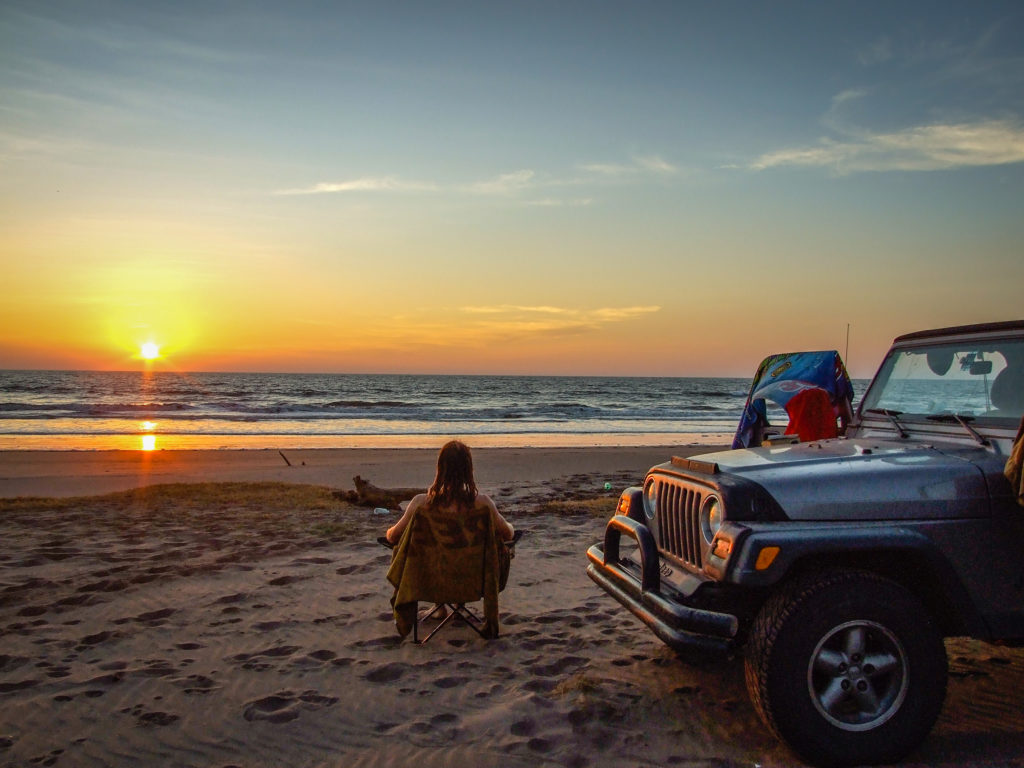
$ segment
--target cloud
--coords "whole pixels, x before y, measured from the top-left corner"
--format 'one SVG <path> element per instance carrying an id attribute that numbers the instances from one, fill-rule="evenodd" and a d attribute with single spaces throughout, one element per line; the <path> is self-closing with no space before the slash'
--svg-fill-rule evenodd
<path id="1" fill-rule="evenodd" d="M 482 194 L 493 195 L 506 195 L 521 191 L 531 186 L 536 173 L 528 168 L 500 175 L 494 179 L 475 183 L 470 186 L 471 191 Z"/>
<path id="2" fill-rule="evenodd" d="M 409 181 L 390 176 L 384 177 L 367 177 L 345 181 L 335 182 L 320 182 L 309 187 L 278 190 L 275 194 L 282 195 L 309 195 L 360 192 L 428 192 L 438 190 L 438 185 L 429 182 Z"/>
<path id="3" fill-rule="evenodd" d="M 496 305 L 494 306 L 465 306 L 461 308 L 461 311 L 473 314 L 492 314 L 525 313 L 564 314 L 577 312 L 577 310 L 551 306 Z"/>
<path id="4" fill-rule="evenodd" d="M 554 196 L 533 197 L 542 190 L 575 187 L 594 182 L 594 178 L 561 178 L 538 174 L 534 169 L 524 168 L 479 181 L 459 184 L 441 184 L 436 182 L 408 180 L 393 176 L 364 177 L 340 181 L 323 181 L 304 187 L 279 189 L 274 194 L 287 196 L 371 192 L 420 193 L 429 192 L 444 192 L 489 197 L 517 198 L 521 204 L 535 207 L 584 206 L 594 204 L 592 197 L 570 197 L 562 198 Z M 607 178 L 622 177 L 665 176 L 678 173 L 678 168 L 657 155 L 635 157 L 630 164 L 592 164 L 581 166 L 584 171 Z"/>
<path id="5" fill-rule="evenodd" d="M 630 307 L 604 308 L 593 310 L 593 315 L 603 321 L 612 322 L 630 319 L 637 316 L 660 311 L 660 306 L 634 306 Z"/>
<path id="6" fill-rule="evenodd" d="M 661 158 L 657 156 L 647 156 L 645 157 L 638 157 L 634 159 L 637 166 L 645 170 L 660 174 L 674 174 L 678 172 L 677 168 Z"/>
<path id="7" fill-rule="evenodd" d="M 678 173 L 678 168 L 656 155 L 650 156 L 639 156 L 632 158 L 632 162 L 626 164 L 612 163 L 588 163 L 579 167 L 585 172 L 608 177 L 619 177 L 634 176 L 643 173 L 652 173 L 666 175 Z"/>
<path id="8" fill-rule="evenodd" d="M 925 125 L 888 133 L 863 134 L 846 141 L 822 139 L 817 146 L 784 149 L 764 154 L 751 163 L 750 168 L 756 170 L 793 166 L 830 168 L 841 174 L 872 171 L 934 171 L 960 168 L 1002 165 L 1024 162 L 1024 128 L 1017 122 L 1002 120 L 990 120 L 971 123 Z"/>
<path id="9" fill-rule="evenodd" d="M 573 335 L 595 331 L 610 323 L 626 321 L 644 315 L 660 311 L 660 306 L 611 307 L 592 309 L 582 309 L 542 305 L 537 306 L 521 305 L 495 305 L 491 306 L 467 306 L 460 308 L 464 313 L 482 316 L 469 331 L 489 336 L 516 337 L 533 334 L 550 336 Z"/>
<path id="10" fill-rule="evenodd" d="M 543 198 L 525 201 L 524 204 L 529 206 L 546 207 L 575 207 L 588 206 L 594 203 L 593 198 L 570 198 L 566 199 L 552 198 Z"/>

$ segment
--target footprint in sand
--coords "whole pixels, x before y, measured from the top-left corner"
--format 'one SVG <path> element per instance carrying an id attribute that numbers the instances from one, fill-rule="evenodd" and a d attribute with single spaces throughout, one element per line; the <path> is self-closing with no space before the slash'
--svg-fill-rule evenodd
<path id="1" fill-rule="evenodd" d="M 364 592 L 356 594 L 340 596 L 336 599 L 340 602 L 348 602 L 371 597 L 375 597 L 379 594 L 375 592 Z"/>
<path id="2" fill-rule="evenodd" d="M 449 677 L 442 677 L 434 681 L 433 685 L 438 688 L 445 689 L 455 688 L 467 682 L 470 678 L 461 676 L 453 676 Z"/>
<path id="3" fill-rule="evenodd" d="M 178 681 L 178 684 L 183 686 L 184 693 L 191 695 L 196 694 L 207 694 L 221 687 L 211 678 L 204 675 L 194 674 L 189 676 L 184 680 Z"/>
<path id="4" fill-rule="evenodd" d="M 105 642 L 117 636 L 118 634 L 110 631 L 103 631 L 98 633 L 86 636 L 80 639 L 76 650 L 82 650 Z"/>
<path id="5" fill-rule="evenodd" d="M 175 609 L 167 608 L 143 613 L 138 615 L 133 618 L 134 622 L 151 624 L 153 626 L 167 622 L 163 621 L 175 613 Z"/>
<path id="6" fill-rule="evenodd" d="M 268 581 L 267 584 L 274 586 L 282 586 L 309 579 L 311 577 L 305 576 L 290 576 L 286 575 L 277 577 Z"/>
<path id="7" fill-rule="evenodd" d="M 336 569 L 335 573 L 338 575 L 348 575 L 356 573 L 362 573 L 373 570 L 377 567 L 373 564 L 356 564 L 358 565 L 342 566 Z"/>
<path id="8" fill-rule="evenodd" d="M 81 586 L 76 591 L 80 593 L 109 592 L 121 591 L 128 588 L 129 584 L 127 581 L 116 579 L 107 579 L 97 582 Z"/>
<path id="9" fill-rule="evenodd" d="M 586 664 L 587 659 L 575 656 L 566 656 L 556 660 L 550 664 L 536 664 L 529 669 L 532 673 L 541 677 L 559 677 Z"/>
<path id="10" fill-rule="evenodd" d="M 244 600 L 249 596 L 245 593 L 235 593 L 218 598 L 213 604 L 215 605 L 226 604 L 234 604 Z"/>
<path id="11" fill-rule="evenodd" d="M 166 726 L 171 724 L 180 719 L 178 715 L 168 713 L 159 711 L 147 712 L 142 714 L 137 717 L 137 725 L 142 727 L 161 726 Z"/>
<path id="12" fill-rule="evenodd" d="M 367 681 L 375 683 L 389 683 L 397 681 L 404 675 L 407 665 L 400 663 L 388 663 L 374 668 L 367 673 L 364 677 Z"/>
<path id="13" fill-rule="evenodd" d="M 318 661 L 324 662 L 333 660 L 336 656 L 335 652 L 325 649 L 311 652 L 308 656 Z"/>
<path id="14" fill-rule="evenodd" d="M 514 722 L 510 727 L 510 732 L 516 736 L 529 737 L 536 731 L 536 723 L 531 717 Z"/>
<path id="15" fill-rule="evenodd" d="M 258 622 L 253 625 L 254 628 L 261 631 L 267 631 L 279 628 L 284 625 L 285 622 L 281 621 L 266 621 L 262 622 Z"/>
<path id="16" fill-rule="evenodd" d="M 24 665 L 30 661 L 29 657 L 19 656 L 15 656 L 4 654 L 0 654 L 0 671 L 6 672 Z"/>
<path id="17" fill-rule="evenodd" d="M 0 683 L 0 693 L 6 693 L 23 690 L 34 687 L 39 684 L 40 681 L 35 679 L 27 679 L 22 681 L 7 683 Z"/>
<path id="18" fill-rule="evenodd" d="M 295 566 L 299 566 L 315 564 L 328 564 L 332 562 L 332 560 L 325 557 L 311 556 L 309 557 L 302 557 L 294 560 L 288 565 Z"/>
<path id="19" fill-rule="evenodd" d="M 247 721 L 264 720 L 275 723 L 283 723 L 296 719 L 299 715 L 297 703 L 294 698 L 289 695 L 273 695 L 248 703 L 243 709 L 243 716 Z"/>
<path id="20" fill-rule="evenodd" d="M 339 701 L 337 697 L 324 696 L 313 690 L 309 690 L 297 695 L 290 691 L 284 691 L 249 702 L 243 708 L 243 717 L 248 721 L 263 720 L 277 724 L 289 722 L 298 718 L 302 709 L 313 710 L 332 705 Z"/>

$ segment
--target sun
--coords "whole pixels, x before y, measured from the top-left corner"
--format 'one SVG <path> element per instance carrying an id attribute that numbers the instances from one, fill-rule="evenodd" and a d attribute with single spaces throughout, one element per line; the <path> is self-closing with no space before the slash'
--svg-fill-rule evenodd
<path id="1" fill-rule="evenodd" d="M 141 345 L 141 355 L 144 360 L 153 360 L 159 357 L 160 353 L 159 347 L 155 342 L 149 341 Z"/>

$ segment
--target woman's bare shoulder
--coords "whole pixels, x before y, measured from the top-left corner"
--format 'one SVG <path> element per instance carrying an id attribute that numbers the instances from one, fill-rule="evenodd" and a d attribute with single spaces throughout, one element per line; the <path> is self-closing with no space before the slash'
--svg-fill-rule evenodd
<path id="1" fill-rule="evenodd" d="M 428 504 L 428 497 L 426 493 L 422 493 L 414 496 L 405 507 L 404 511 L 404 515 L 408 515 L 421 509 L 426 507 Z"/>

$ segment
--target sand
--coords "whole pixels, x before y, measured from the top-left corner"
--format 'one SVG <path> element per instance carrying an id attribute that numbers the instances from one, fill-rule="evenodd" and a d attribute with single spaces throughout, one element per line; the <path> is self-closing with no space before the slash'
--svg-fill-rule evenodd
<path id="1" fill-rule="evenodd" d="M 697 665 L 680 659 L 585 577 L 585 548 L 599 538 L 618 489 L 641 478 L 647 465 L 679 449 L 507 449 L 474 452 L 481 486 L 527 535 L 519 545 L 508 588 L 501 595 L 502 635 L 487 642 L 460 627 L 446 629 L 423 648 L 395 635 L 384 576 L 390 556 L 374 539 L 393 518 L 339 502 L 328 489 L 351 487 L 350 476 L 358 473 L 379 485 L 414 485 L 429 481 L 433 451 L 398 451 L 287 452 L 291 468 L 274 452 L 159 452 L 147 457 L 110 452 L 0 454 L 0 496 L 63 495 L 65 499 L 7 499 L 0 510 L 0 765 L 133 766 L 532 766 L 779 766 L 800 764 L 759 722 L 745 694 L 741 658 Z M 935 766 L 1024 764 L 1024 652 L 956 639 L 950 642 L 950 694 L 935 731 L 906 764 Z M 131 490 L 152 483 L 193 483 Z"/>

